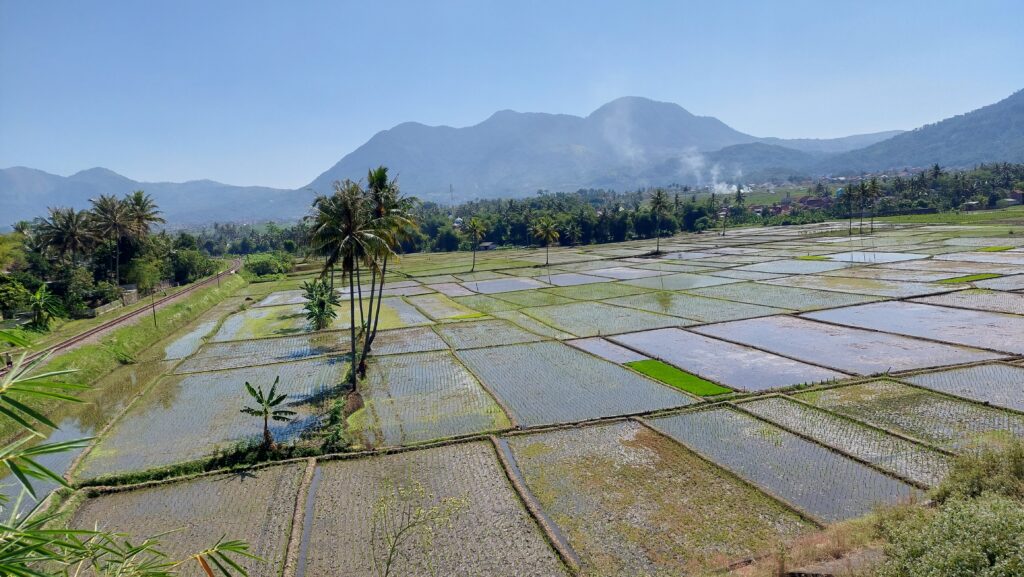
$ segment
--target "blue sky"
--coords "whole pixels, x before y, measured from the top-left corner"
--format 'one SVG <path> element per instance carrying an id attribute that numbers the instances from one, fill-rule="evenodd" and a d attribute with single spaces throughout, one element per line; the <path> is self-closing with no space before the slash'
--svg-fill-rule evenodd
<path id="1" fill-rule="evenodd" d="M 0 0 L 0 167 L 23 165 L 63 174 L 101 165 L 140 181 L 210 178 L 228 183 L 296 187 L 304 185 L 378 131 L 407 120 L 461 126 L 475 124 L 499 109 L 584 114 L 621 95 L 636 95 L 675 102 L 694 113 L 715 116 L 735 128 L 758 136 L 831 137 L 896 128 L 909 129 L 994 102 L 1024 87 L 1024 1 L 1004 1 L 708 1 L 388 1 L 60 1 Z"/>

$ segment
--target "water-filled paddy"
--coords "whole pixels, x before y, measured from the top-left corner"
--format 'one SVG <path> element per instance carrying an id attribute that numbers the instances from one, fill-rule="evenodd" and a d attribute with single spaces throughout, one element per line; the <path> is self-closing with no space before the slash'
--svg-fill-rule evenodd
<path id="1" fill-rule="evenodd" d="M 735 389 L 750 391 L 759 391 L 808 383 L 845 378 L 842 373 L 810 365 L 747 347 L 726 342 L 679 329 L 669 328 L 615 336 L 612 340 L 652 357 L 663 360 L 688 372 Z"/>
<path id="2" fill-rule="evenodd" d="M 925 486 L 935 486 L 948 474 L 953 460 L 944 454 L 924 446 L 790 399 L 786 397 L 777 396 L 741 403 L 742 409 L 804 436 L 868 462 L 883 470 Z"/>
<path id="3" fill-rule="evenodd" d="M 508 428 L 510 423 L 500 408 L 466 369 L 447 352 L 428 352 L 415 354 L 387 356 L 376 360 L 369 368 L 366 380 L 359 386 L 365 407 L 348 418 L 351 429 L 369 446 L 395 446 L 469 434 Z"/>
<path id="4" fill-rule="evenodd" d="M 1024 367 L 994 363 L 921 374 L 902 378 L 901 380 L 941 392 L 1024 412 Z"/>
<path id="5" fill-rule="evenodd" d="M 902 336 L 816 322 L 793 316 L 775 316 L 710 325 L 694 328 L 695 332 L 753 346 L 782 355 L 847 372 L 866 375 L 978 361 L 997 358 L 1000 354 L 913 339 Z"/>
<path id="6" fill-rule="evenodd" d="M 652 426 L 761 488 L 812 515 L 830 522 L 861 516 L 880 504 L 892 504 L 908 499 L 913 491 L 911 486 L 782 429 L 731 409 L 714 409 L 649 420 Z"/>
<path id="7" fill-rule="evenodd" d="M 690 397 L 617 365 L 600 359 L 562 343 L 549 341 L 489 348 L 457 351 L 457 355 L 503 402 L 520 424 L 530 426 L 588 420 L 608 416 L 638 413 L 686 405 L 693 402 Z"/>
<path id="8" fill-rule="evenodd" d="M 1024 416 L 945 396 L 927 390 L 890 381 L 872 381 L 872 382 L 798 394 L 798 398 L 821 407 L 882 428 L 893 430 L 930 443 L 950 449 L 963 449 L 979 443 L 984 444 L 989 440 L 997 441 L 1007 433 L 1024 439 Z"/>
<path id="9" fill-rule="evenodd" d="M 827 311 L 807 313 L 806 317 L 847 325 L 919 337 L 1024 355 L 1024 341 L 1020 338 L 1024 333 L 1024 317 L 990 312 L 950 308 L 910 302 L 883 302 Z"/>
<path id="10" fill-rule="evenodd" d="M 294 438 L 317 421 L 315 400 L 340 382 L 347 363 L 336 358 L 317 358 L 297 362 L 203 373 L 166 377 L 133 404 L 104 437 L 100 439 L 84 461 L 78 477 L 87 478 L 114 473 L 140 470 L 208 456 L 217 448 L 227 448 L 238 442 L 258 438 L 262 430 L 262 421 L 241 413 L 240 409 L 251 402 L 244 389 L 245 381 L 268 392 L 275 378 L 281 376 L 277 392 L 289 394 L 287 408 L 300 413 L 292 422 L 271 424 L 271 431 L 279 441 Z"/>
<path id="11" fill-rule="evenodd" d="M 545 511 L 560 528 L 580 558 L 582 569 L 588 575 L 660 575 L 702 573 L 741 559 L 772 550 L 777 544 L 813 528 L 786 507 L 728 476 L 668 438 L 632 421 L 584 428 L 508 437 L 508 442 L 529 487 Z"/>
<path id="12" fill-rule="evenodd" d="M 304 537 L 306 545 L 305 576 L 331 575 L 344 566 L 346 576 L 375 577 L 373 556 L 374 533 L 383 530 L 380 520 L 374 520 L 374 508 L 383 496 L 389 495 L 393 507 L 412 506 L 430 507 L 443 499 L 460 499 L 465 505 L 451 521 L 451 526 L 437 527 L 429 547 L 415 539 L 406 541 L 401 549 L 395 570 L 406 575 L 469 575 L 565 577 L 568 573 L 516 496 L 489 443 L 475 442 L 359 459 L 324 462 L 319 465 L 320 478 L 312 495 L 313 505 Z M 396 496 L 400 488 L 409 496 L 403 500 Z"/>
<path id="13" fill-rule="evenodd" d="M 684 319 L 613 305 L 616 303 L 590 302 L 578 302 L 576 303 L 523 309 L 526 314 L 547 325 L 579 337 L 587 337 L 614 334 L 655 327 L 680 326 L 693 323 Z"/>

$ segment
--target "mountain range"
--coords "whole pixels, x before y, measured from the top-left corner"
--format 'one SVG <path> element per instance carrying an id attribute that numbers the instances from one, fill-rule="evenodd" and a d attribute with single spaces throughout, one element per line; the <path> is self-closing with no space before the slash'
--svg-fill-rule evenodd
<path id="1" fill-rule="evenodd" d="M 499 111 L 479 124 L 461 128 L 407 122 L 380 132 L 302 188 L 294 190 L 235 186 L 207 180 L 172 183 L 137 182 L 100 167 L 63 177 L 24 167 L 0 169 L 0 222 L 9 223 L 43 214 L 47 206 L 88 206 L 88 199 L 103 193 L 121 194 L 142 188 L 153 195 L 170 223 L 193 224 L 221 221 L 295 220 L 305 213 L 314 192 L 329 192 L 333 180 L 364 178 L 368 168 L 384 164 L 398 177 L 403 191 L 426 200 L 444 202 L 493 197 L 522 197 L 540 190 L 569 191 L 587 187 L 625 189 L 672 184 L 751 183 L 794 177 L 811 177 L 929 166 L 969 167 L 981 162 L 1024 162 L 1024 91 L 1019 91 L 998 103 L 907 132 L 891 131 L 829 139 L 785 139 L 753 136 L 733 129 L 716 118 L 694 115 L 675 104 L 628 96 L 605 104 L 586 117 L 558 114 Z"/>

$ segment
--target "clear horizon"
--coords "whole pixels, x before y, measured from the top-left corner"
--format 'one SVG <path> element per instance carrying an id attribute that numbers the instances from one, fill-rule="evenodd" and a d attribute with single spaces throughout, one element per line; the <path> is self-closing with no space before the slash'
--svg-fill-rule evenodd
<path id="1" fill-rule="evenodd" d="M 1024 41 L 1016 27 L 1024 17 L 1024 4 L 1002 0 L 964 4 L 916 2 L 876 3 L 647 3 L 641 11 L 622 3 L 565 3 L 393 2 L 375 6 L 352 3 L 188 2 L 169 4 L 118 2 L 56 2 L 43 4 L 0 1 L 0 167 L 23 165 L 66 176 L 98 165 L 139 181 L 215 180 L 231 184 L 296 188 L 304 185 L 378 132 L 405 121 L 462 127 L 477 124 L 500 109 L 585 115 L 607 102 L 627 94 L 675 103 L 695 114 L 715 117 L 737 130 L 758 136 L 821 138 L 916 127 L 991 104 L 1024 87 Z"/>

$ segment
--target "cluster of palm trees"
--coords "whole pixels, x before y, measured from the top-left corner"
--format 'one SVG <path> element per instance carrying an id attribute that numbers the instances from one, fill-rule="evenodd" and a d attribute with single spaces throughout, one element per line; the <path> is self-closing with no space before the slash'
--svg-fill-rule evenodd
<path id="1" fill-rule="evenodd" d="M 122 243 L 135 242 L 149 235 L 153 225 L 165 222 L 151 196 L 140 190 L 119 198 L 113 195 L 102 195 L 95 199 L 90 199 L 92 209 L 80 210 L 64 207 L 50 208 L 48 217 L 41 217 L 32 222 L 23 221 L 15 224 L 15 230 L 25 236 L 30 249 L 40 253 L 52 255 L 62 264 L 77 265 L 80 258 L 99 243 L 109 243 L 113 250 L 111 267 L 114 281 L 120 282 L 120 262 Z"/>
<path id="2" fill-rule="evenodd" d="M 341 286 L 346 287 L 348 292 L 352 367 L 350 381 L 353 392 L 357 390 L 357 376 L 365 376 L 366 360 L 377 333 L 389 260 L 396 256 L 402 240 L 416 229 L 411 212 L 415 199 L 402 196 L 396 180 L 389 179 L 387 167 L 381 166 L 369 171 L 366 185 L 349 180 L 334 183 L 334 192 L 329 195 L 318 195 L 313 202 L 313 214 L 310 218 L 310 252 L 325 258 L 320 277 L 334 291 L 336 271 L 341 271 Z M 364 274 L 369 277 L 368 296 L 364 307 Z"/>
<path id="3" fill-rule="evenodd" d="M 858 185 L 851 184 L 843 191 L 840 202 L 843 208 L 848 214 L 848 234 L 852 234 L 852 224 L 855 211 L 860 213 L 859 232 L 863 233 L 864 215 L 865 209 L 870 208 L 870 231 L 873 232 L 874 224 L 875 209 L 877 202 L 884 194 L 877 178 L 872 178 L 866 181 L 862 180 Z"/>

